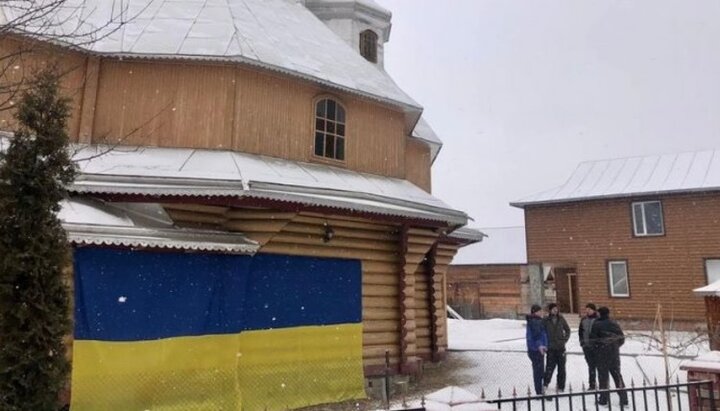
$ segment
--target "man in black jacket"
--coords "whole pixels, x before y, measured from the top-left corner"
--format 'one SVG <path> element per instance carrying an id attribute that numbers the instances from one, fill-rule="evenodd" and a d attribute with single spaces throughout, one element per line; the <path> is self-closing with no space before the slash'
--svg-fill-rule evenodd
<path id="1" fill-rule="evenodd" d="M 557 304 L 553 303 L 548 305 L 548 316 L 544 318 L 543 322 L 548 338 L 548 347 L 545 372 L 544 377 L 544 391 L 547 392 L 547 388 L 557 365 L 558 370 L 556 384 L 557 382 L 557 392 L 562 393 L 565 387 L 566 373 L 566 344 L 570 337 L 571 331 L 567 322 L 559 312 Z"/>
<path id="2" fill-rule="evenodd" d="M 590 342 L 590 335 L 594 321 L 598 318 L 595 304 L 591 303 L 588 303 L 585 308 L 585 316 L 581 319 L 578 332 L 579 340 L 588 367 L 589 389 L 593 390 L 597 388 L 597 356 L 594 348 Z"/>
<path id="3" fill-rule="evenodd" d="M 609 318 L 610 310 L 606 307 L 600 307 L 598 310 L 599 317 L 594 321 L 590 335 L 590 341 L 596 351 L 598 368 L 599 386 L 600 390 L 605 390 L 609 388 L 609 374 L 613 378 L 616 388 L 625 388 L 620 369 L 620 360 L 619 349 L 624 343 L 624 335 L 622 330 L 617 323 Z M 598 402 L 601 405 L 607 405 L 609 398 L 607 391 L 600 394 Z M 628 399 L 626 391 L 620 391 L 619 394 L 622 405 L 628 405 Z"/>

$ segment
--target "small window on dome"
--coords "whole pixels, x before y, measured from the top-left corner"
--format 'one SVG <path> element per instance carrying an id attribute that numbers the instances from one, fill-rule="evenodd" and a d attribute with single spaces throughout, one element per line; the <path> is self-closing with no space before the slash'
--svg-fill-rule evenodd
<path id="1" fill-rule="evenodd" d="M 364 30 L 360 35 L 360 54 L 367 60 L 373 63 L 377 63 L 377 51 L 378 37 L 376 33 L 371 30 Z"/>
<path id="2" fill-rule="evenodd" d="M 332 159 L 344 161 L 345 157 L 345 108 L 333 99 L 321 99 L 316 104 L 315 127 L 315 144 L 314 151 L 315 155 Z"/>

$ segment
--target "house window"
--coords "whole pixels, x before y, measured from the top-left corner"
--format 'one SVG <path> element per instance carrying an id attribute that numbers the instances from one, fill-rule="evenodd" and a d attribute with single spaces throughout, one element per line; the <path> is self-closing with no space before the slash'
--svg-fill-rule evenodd
<path id="1" fill-rule="evenodd" d="M 719 280 L 720 280 L 720 258 L 716 259 L 705 259 L 705 268 L 707 283 L 711 284 Z"/>
<path id="2" fill-rule="evenodd" d="M 371 30 L 364 30 L 360 35 L 360 54 L 367 60 L 373 63 L 377 63 L 377 51 L 378 37 L 376 33 Z"/>
<path id="3" fill-rule="evenodd" d="M 646 202 L 638 202 L 632 203 L 633 223 L 635 236 L 647 236 L 664 235 L 664 228 L 661 201 L 648 201 Z"/>
<path id="4" fill-rule="evenodd" d="M 337 101 L 330 99 L 323 99 L 316 102 L 315 121 L 315 142 L 314 151 L 315 155 L 341 161 L 345 159 L 345 110 Z"/>
<path id="5" fill-rule="evenodd" d="M 613 297 L 630 297 L 629 288 L 629 284 L 627 264 L 625 261 L 610 261 L 608 264 L 608 270 L 610 294 Z"/>

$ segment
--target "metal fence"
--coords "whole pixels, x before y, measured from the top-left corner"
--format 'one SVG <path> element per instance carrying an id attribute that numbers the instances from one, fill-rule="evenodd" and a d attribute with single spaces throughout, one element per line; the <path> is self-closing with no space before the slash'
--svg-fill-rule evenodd
<path id="1" fill-rule="evenodd" d="M 573 392 L 549 394 L 542 396 L 520 396 L 515 392 L 504 398 L 502 392 L 498 391 L 498 397 L 494 399 L 486 399 L 487 403 L 496 404 L 499 410 L 532 410 L 579 411 L 612 409 L 633 411 L 640 410 L 647 411 L 658 410 L 681 411 L 685 410 L 700 411 L 717 411 L 716 396 L 712 381 L 690 381 L 682 383 L 678 382 L 673 384 L 632 386 L 619 389 L 595 390 Z M 614 396 L 618 396 L 622 393 L 627 395 L 627 404 L 622 403 L 614 404 L 612 400 Z M 610 399 L 606 406 L 599 403 L 598 399 L 601 394 L 606 394 Z"/>

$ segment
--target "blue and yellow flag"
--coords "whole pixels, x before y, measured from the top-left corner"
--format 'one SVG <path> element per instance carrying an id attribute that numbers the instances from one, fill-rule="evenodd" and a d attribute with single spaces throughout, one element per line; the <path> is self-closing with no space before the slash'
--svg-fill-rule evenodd
<path id="1" fill-rule="evenodd" d="M 75 251 L 75 338 L 73 352 L 72 411 L 173 410 L 279 410 L 364 397 L 362 359 L 361 290 L 361 266 L 359 261 L 277 255 L 244 256 L 145 252 L 92 248 L 82 248 Z"/>

